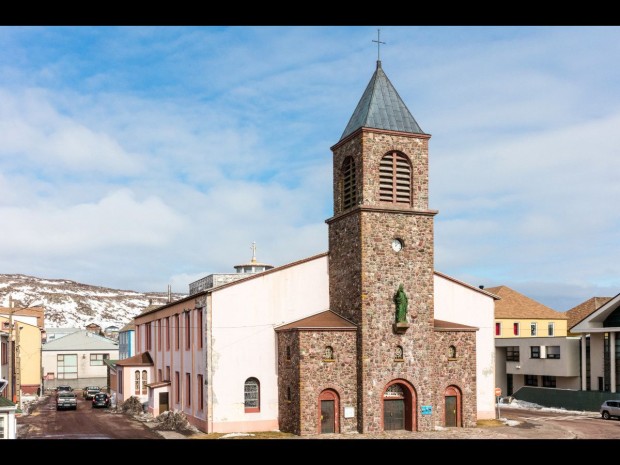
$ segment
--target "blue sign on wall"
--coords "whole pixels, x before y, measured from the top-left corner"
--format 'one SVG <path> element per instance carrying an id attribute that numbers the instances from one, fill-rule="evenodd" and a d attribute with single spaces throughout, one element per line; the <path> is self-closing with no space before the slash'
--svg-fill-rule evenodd
<path id="1" fill-rule="evenodd" d="M 428 415 L 432 414 L 432 406 L 421 406 L 421 414 L 424 415 Z"/>

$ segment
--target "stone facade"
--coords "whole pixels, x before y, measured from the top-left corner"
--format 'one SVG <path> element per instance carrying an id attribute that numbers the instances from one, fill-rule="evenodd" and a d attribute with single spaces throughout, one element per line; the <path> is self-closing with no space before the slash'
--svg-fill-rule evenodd
<path id="1" fill-rule="evenodd" d="M 424 432 L 443 424 L 443 399 L 447 381 L 461 392 L 474 395 L 463 399 L 463 424 L 475 423 L 475 336 L 457 331 L 451 336 L 462 346 L 473 342 L 474 354 L 452 362 L 447 373 L 437 357 L 447 335 L 443 334 L 439 349 L 434 326 L 433 296 L 434 250 L 433 216 L 437 213 L 428 209 L 428 135 L 399 133 L 362 128 L 332 148 L 334 156 L 334 217 L 329 219 L 330 287 L 330 309 L 357 324 L 357 355 L 358 430 L 363 433 L 381 431 L 385 428 L 383 415 L 385 390 L 392 384 L 399 383 L 406 393 L 407 411 L 406 427 Z M 411 164 L 411 180 L 412 196 L 410 204 L 383 202 L 379 198 L 380 160 L 390 151 L 405 155 Z M 357 204 L 347 210 L 343 209 L 341 167 L 348 156 L 355 162 Z M 394 295 L 402 283 L 409 300 L 407 320 L 409 327 L 404 332 L 394 331 L 395 311 Z M 399 239 L 403 245 L 401 251 L 395 252 L 391 246 L 393 239 Z M 394 357 L 397 350 L 402 358 Z"/>
<path id="2" fill-rule="evenodd" d="M 436 408 L 435 417 L 438 426 L 445 426 L 445 409 L 444 394 L 449 387 L 455 387 L 459 391 L 460 399 L 459 426 L 468 427 L 475 427 L 477 416 L 476 367 L 476 333 L 472 331 L 436 331 L 434 335 L 435 339 L 435 353 L 433 358 L 435 362 L 434 391 L 436 395 L 434 404 Z M 450 354 L 450 346 L 455 347 L 455 354 Z"/>
<path id="3" fill-rule="evenodd" d="M 307 435 L 320 433 L 320 394 L 327 389 L 335 392 L 337 397 L 336 432 L 344 433 L 357 431 L 357 420 L 356 416 L 345 418 L 344 412 L 346 406 L 356 408 L 357 402 L 356 342 L 355 331 L 323 330 L 295 330 L 278 332 L 278 357 L 280 420 L 280 430 L 302 435 Z M 330 358 L 326 353 L 327 346 L 334 350 Z M 291 399 L 289 400 L 289 387 Z"/>

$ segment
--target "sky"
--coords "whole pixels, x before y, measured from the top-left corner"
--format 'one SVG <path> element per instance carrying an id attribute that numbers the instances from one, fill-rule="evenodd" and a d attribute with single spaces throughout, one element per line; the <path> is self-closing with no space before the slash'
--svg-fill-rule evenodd
<path id="1" fill-rule="evenodd" d="M 332 216 L 332 153 L 377 65 L 377 29 L 381 29 L 381 66 L 424 132 L 429 134 L 430 208 L 440 211 L 435 218 L 435 270 L 476 286 L 507 286 L 561 312 L 595 296 L 616 296 L 620 291 L 620 27 L 614 26 L 362 26 L 50 26 L 0 26 L 0 274 L 23 274 L 127 290 L 187 292 L 189 283 L 208 274 L 234 272 L 234 266 L 251 260 L 254 241 L 258 261 L 278 266 L 328 251 L 327 220 Z"/>

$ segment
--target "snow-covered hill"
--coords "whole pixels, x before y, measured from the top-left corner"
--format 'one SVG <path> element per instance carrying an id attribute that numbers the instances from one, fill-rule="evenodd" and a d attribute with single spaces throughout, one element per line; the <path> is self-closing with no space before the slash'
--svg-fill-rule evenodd
<path id="1" fill-rule="evenodd" d="M 150 305 L 162 305 L 168 301 L 168 294 L 164 292 L 153 292 L 145 293 L 107 288 L 79 283 L 73 281 L 60 279 L 44 279 L 18 274 L 0 274 L 0 306 L 9 307 L 9 296 L 13 301 L 15 307 L 45 307 L 45 328 L 66 327 L 84 328 L 91 323 L 96 323 L 102 327 L 115 326 L 121 328 Z M 172 301 L 186 296 L 181 294 L 171 294 Z"/>

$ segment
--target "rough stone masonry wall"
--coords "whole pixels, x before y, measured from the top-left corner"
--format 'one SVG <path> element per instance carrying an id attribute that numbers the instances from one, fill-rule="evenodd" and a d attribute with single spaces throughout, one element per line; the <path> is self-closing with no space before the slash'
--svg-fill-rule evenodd
<path id="1" fill-rule="evenodd" d="M 316 434 L 320 432 L 320 412 L 319 395 L 326 389 L 331 389 L 338 394 L 339 433 L 357 432 L 357 415 L 350 418 L 344 418 L 344 407 L 353 407 L 357 410 L 356 331 L 316 331 L 299 331 L 300 353 L 301 434 Z M 333 360 L 325 359 L 325 349 L 328 345 L 333 348 Z"/>
<path id="2" fill-rule="evenodd" d="M 300 424 L 300 390 L 299 367 L 300 358 L 299 343 L 299 333 L 296 331 L 282 331 L 277 333 L 278 346 L 278 395 L 279 417 L 279 427 L 280 431 L 299 435 L 301 433 Z M 287 347 L 290 347 L 290 359 L 287 358 Z M 291 398 L 288 400 L 288 388 L 290 388 Z"/>
<path id="3" fill-rule="evenodd" d="M 477 423 L 476 357 L 476 331 L 435 331 L 435 353 L 433 358 L 436 362 L 436 373 L 434 377 L 434 390 L 436 397 L 433 407 L 436 426 L 445 426 L 445 403 L 444 396 L 446 389 L 450 386 L 456 386 L 461 393 L 461 404 L 462 426 L 467 427 L 475 427 Z M 451 358 L 449 351 L 450 344 L 456 347 L 456 357 Z"/>
<path id="4" fill-rule="evenodd" d="M 402 378 L 412 384 L 416 392 L 418 405 L 432 405 L 434 388 L 433 297 L 433 226 L 432 217 L 404 214 L 387 214 L 375 212 L 363 212 L 362 247 L 362 259 L 365 264 L 362 280 L 361 369 L 364 397 L 364 431 L 383 431 L 382 404 L 386 384 L 395 379 Z M 404 284 L 404 290 L 408 297 L 408 317 L 409 329 L 403 334 L 394 333 L 393 326 L 396 320 L 394 296 L 400 284 Z M 418 417 L 417 430 L 424 431 L 434 428 L 431 416 Z M 391 249 L 392 237 L 401 237 L 406 245 L 398 254 Z M 403 349 L 405 364 L 394 364 L 394 353 L 399 344 Z"/>

